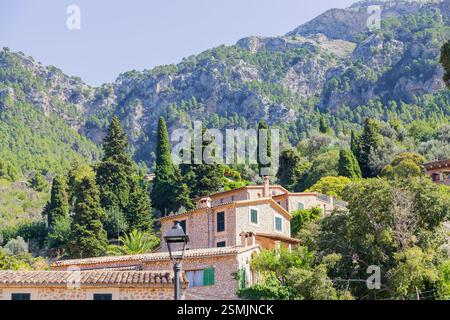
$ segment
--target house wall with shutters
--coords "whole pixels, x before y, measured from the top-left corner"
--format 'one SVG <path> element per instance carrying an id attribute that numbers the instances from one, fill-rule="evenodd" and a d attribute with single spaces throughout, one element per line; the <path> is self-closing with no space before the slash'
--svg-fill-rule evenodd
<path id="1" fill-rule="evenodd" d="M 225 300 L 236 299 L 237 297 L 236 293 L 238 288 L 237 280 L 235 278 L 235 273 L 239 270 L 240 264 L 245 264 L 241 261 L 248 261 L 240 256 L 248 256 L 247 252 L 244 253 L 224 256 L 211 256 L 207 257 L 191 258 L 183 260 L 183 271 L 187 272 L 189 271 L 211 269 L 213 270 L 213 284 L 197 287 L 187 287 L 185 298 L 188 300 L 212 300 L 221 299 Z M 172 267 L 172 262 L 168 260 L 163 261 L 145 261 L 142 267 L 146 270 L 170 270 Z"/>
<path id="2" fill-rule="evenodd" d="M 162 235 L 173 226 L 174 221 L 178 220 L 179 221 L 186 220 L 187 233 L 189 236 L 188 248 L 193 249 L 213 248 L 217 247 L 217 242 L 226 241 L 226 247 L 231 247 L 236 245 L 235 239 L 236 227 L 236 221 L 235 208 L 230 206 L 228 207 L 205 209 L 200 212 L 177 218 L 162 221 L 161 226 Z M 217 232 L 217 213 L 225 211 L 225 231 L 221 232 Z M 168 251 L 167 244 L 162 240 L 159 252 L 164 252 Z"/>
<path id="3" fill-rule="evenodd" d="M 242 245 L 241 240 L 240 233 L 243 232 L 268 233 L 275 234 L 281 234 L 290 237 L 290 221 L 286 217 L 281 215 L 273 208 L 271 204 L 267 203 L 261 203 L 256 205 L 237 207 L 236 210 L 236 227 L 235 240 L 237 245 Z M 282 232 L 275 231 L 274 222 L 275 216 L 281 217 L 282 221 L 283 228 Z M 258 211 L 258 224 L 256 225 L 250 222 L 250 210 L 254 209 Z"/>

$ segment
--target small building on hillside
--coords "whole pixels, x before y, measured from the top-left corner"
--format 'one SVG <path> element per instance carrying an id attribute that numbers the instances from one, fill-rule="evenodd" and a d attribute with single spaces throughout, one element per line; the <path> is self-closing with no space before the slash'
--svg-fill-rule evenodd
<path id="1" fill-rule="evenodd" d="M 424 164 L 424 166 L 426 173 L 434 182 L 447 185 L 450 185 L 450 158 L 449 160 L 445 160 L 429 162 Z"/>

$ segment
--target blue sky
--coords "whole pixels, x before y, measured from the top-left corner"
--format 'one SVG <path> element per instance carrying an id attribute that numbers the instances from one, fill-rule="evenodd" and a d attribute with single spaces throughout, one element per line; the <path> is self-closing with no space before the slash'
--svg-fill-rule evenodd
<path id="1" fill-rule="evenodd" d="M 332 7 L 347 7 L 356 0 L 166 0 L 128 0 L 124 1 L 90 0 L 0 0 L 0 47 L 6 46 L 15 51 L 22 51 L 47 65 L 54 65 L 70 75 L 80 76 L 87 83 L 93 85 L 114 81 L 120 73 L 134 69 L 138 70 L 149 69 L 155 66 L 179 62 L 182 58 L 222 44 L 233 44 L 241 38 L 252 35 L 271 36 L 284 34 L 328 9 Z M 66 21 L 69 16 L 66 12 L 68 5 L 78 5 L 81 11 L 81 30 L 69 30 L 66 26 Z"/>

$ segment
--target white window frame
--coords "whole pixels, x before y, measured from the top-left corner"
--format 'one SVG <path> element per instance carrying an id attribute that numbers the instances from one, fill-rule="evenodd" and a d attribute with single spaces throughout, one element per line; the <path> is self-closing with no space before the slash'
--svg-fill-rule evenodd
<path id="1" fill-rule="evenodd" d="M 12 300 L 12 294 L 30 294 L 30 300 L 38 300 L 38 290 L 34 289 L 18 288 L 13 288 L 9 289 L 4 289 L 4 296 L 6 300 Z"/>
<path id="2" fill-rule="evenodd" d="M 249 224 L 253 226 L 258 226 L 258 228 L 260 224 L 260 220 L 259 209 L 254 207 L 249 207 Z M 251 214 L 252 210 L 255 210 L 257 213 L 257 222 L 256 224 L 252 222 L 251 218 Z"/>
<path id="3" fill-rule="evenodd" d="M 227 247 L 227 241 L 225 240 L 218 239 L 220 240 L 216 241 L 216 247 L 219 247 L 217 245 L 222 242 L 226 244 L 225 245 L 224 247 Z"/>
<path id="4" fill-rule="evenodd" d="M 274 232 L 279 233 L 283 233 L 284 229 L 283 216 L 278 214 L 275 214 L 274 217 L 273 224 L 274 228 Z M 281 231 L 279 230 L 277 230 L 276 225 L 276 219 L 279 218 L 281 219 Z"/>
<path id="5" fill-rule="evenodd" d="M 100 288 L 96 289 L 87 289 L 86 292 L 86 296 L 87 300 L 94 300 L 94 294 L 111 294 L 112 296 L 112 300 L 120 300 L 120 296 L 119 289 L 115 288 Z"/>

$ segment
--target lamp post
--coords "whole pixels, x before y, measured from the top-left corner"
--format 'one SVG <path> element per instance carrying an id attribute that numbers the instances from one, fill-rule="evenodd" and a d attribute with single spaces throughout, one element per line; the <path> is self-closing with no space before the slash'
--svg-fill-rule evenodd
<path id="1" fill-rule="evenodd" d="M 171 259 L 173 263 L 174 277 L 174 300 L 180 300 L 180 280 L 181 262 L 184 256 L 186 245 L 189 241 L 189 237 L 185 233 L 181 226 L 179 221 L 175 221 L 173 227 L 164 235 L 164 239 L 166 242 L 168 247 L 170 259 Z M 181 255 L 174 255 L 175 248 L 172 248 L 172 246 L 176 246 L 178 244 L 182 244 Z"/>

